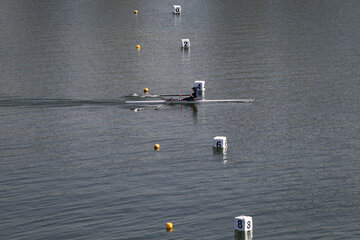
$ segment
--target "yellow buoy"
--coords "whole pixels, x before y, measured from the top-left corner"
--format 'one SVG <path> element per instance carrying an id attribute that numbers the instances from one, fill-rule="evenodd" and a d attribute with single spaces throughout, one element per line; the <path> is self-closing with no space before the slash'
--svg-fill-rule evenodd
<path id="1" fill-rule="evenodd" d="M 144 88 L 144 92 L 147 93 L 149 92 L 149 89 L 148 88 Z"/>
<path id="2" fill-rule="evenodd" d="M 159 149 L 160 151 L 160 145 L 159 144 L 155 144 L 154 146 L 154 150 L 158 151 Z"/>
<path id="3" fill-rule="evenodd" d="M 137 14 L 138 12 L 138 10 L 134 10 L 134 14 Z"/>
<path id="4" fill-rule="evenodd" d="M 171 222 L 167 222 L 166 225 L 166 229 L 169 233 L 170 232 L 173 230 L 173 224 Z"/>
<path id="5" fill-rule="evenodd" d="M 139 51 L 141 48 L 141 46 L 140 45 L 136 45 L 136 47 Z"/>

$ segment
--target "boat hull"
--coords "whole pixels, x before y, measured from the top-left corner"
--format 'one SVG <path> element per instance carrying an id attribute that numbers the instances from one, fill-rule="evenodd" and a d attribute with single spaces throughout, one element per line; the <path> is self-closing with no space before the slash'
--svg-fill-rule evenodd
<path id="1" fill-rule="evenodd" d="M 201 100 L 190 101 L 170 100 L 159 100 L 139 101 L 127 101 L 124 103 L 129 104 L 191 104 L 210 103 L 249 103 L 253 102 L 253 99 L 214 99 L 210 100 L 204 99 L 199 99 Z"/>

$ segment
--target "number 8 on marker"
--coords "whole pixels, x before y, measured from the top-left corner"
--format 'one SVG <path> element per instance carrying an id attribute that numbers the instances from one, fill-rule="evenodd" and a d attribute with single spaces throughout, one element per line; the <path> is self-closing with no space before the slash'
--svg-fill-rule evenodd
<path id="1" fill-rule="evenodd" d="M 235 230 L 240 231 L 252 231 L 253 227 L 252 217 L 250 216 L 246 216 L 243 215 L 235 217 L 234 226 Z"/>
<path id="2" fill-rule="evenodd" d="M 238 220 L 238 228 L 241 229 L 243 228 L 242 221 L 243 220 Z"/>

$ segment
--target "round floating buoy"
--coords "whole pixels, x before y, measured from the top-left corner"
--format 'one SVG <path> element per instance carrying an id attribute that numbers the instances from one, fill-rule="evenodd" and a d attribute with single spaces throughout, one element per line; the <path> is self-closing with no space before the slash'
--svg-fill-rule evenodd
<path id="1" fill-rule="evenodd" d="M 144 88 L 144 92 L 147 93 L 149 92 L 149 89 L 148 88 Z"/>
<path id="2" fill-rule="evenodd" d="M 139 51 L 141 48 L 141 46 L 140 45 L 136 45 L 136 47 Z"/>
<path id="3" fill-rule="evenodd" d="M 173 224 L 171 222 L 167 222 L 166 225 L 166 229 L 169 233 L 170 232 L 173 230 Z"/>
<path id="4" fill-rule="evenodd" d="M 134 10 L 134 14 L 138 14 L 138 10 Z"/>
<path id="5" fill-rule="evenodd" d="M 154 146 L 154 150 L 158 151 L 159 149 L 160 151 L 160 145 L 159 144 L 155 144 Z"/>

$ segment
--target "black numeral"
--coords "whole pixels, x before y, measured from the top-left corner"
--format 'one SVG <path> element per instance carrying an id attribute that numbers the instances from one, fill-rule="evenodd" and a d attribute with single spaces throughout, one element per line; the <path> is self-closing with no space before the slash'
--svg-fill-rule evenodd
<path id="1" fill-rule="evenodd" d="M 242 221 L 243 220 L 238 220 L 238 228 L 241 229 L 243 228 Z"/>
<path id="2" fill-rule="evenodd" d="M 247 224 L 247 229 L 250 229 L 251 227 L 251 221 L 248 221 Z"/>

